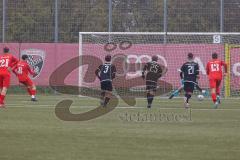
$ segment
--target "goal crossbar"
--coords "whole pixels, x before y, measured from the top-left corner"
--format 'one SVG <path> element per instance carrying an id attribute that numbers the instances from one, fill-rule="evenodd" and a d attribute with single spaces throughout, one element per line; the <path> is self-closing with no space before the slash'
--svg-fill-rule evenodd
<path id="1" fill-rule="evenodd" d="M 103 35 L 101 34 L 109 35 L 107 34 L 116 35 L 240 35 L 240 32 L 79 32 L 80 35 L 89 34 L 98 34 Z"/>

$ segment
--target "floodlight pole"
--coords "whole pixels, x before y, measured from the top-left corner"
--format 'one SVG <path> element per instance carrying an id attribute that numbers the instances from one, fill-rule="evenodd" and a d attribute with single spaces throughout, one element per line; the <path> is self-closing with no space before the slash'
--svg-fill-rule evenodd
<path id="1" fill-rule="evenodd" d="M 224 0 L 221 0 L 220 3 L 220 32 L 224 32 Z"/>
<path id="2" fill-rule="evenodd" d="M 56 0 L 55 0 L 55 4 L 54 19 L 54 40 L 55 46 L 54 44 L 55 48 L 55 52 L 56 52 L 57 52 L 57 44 L 59 40 L 59 36 L 58 35 L 59 31 L 59 27 L 58 24 L 59 26 L 58 22 L 59 24 L 58 19 L 58 2 L 60 1 Z M 57 58 L 56 53 L 55 54 L 55 59 L 54 63 L 55 61 L 55 66 L 57 66 L 56 61 Z M 57 94 L 57 89 L 55 86 L 54 93 L 55 94 Z"/>
<path id="3" fill-rule="evenodd" d="M 54 29 L 54 42 L 57 43 L 58 41 L 58 0 L 55 0 L 55 13 L 53 14 L 55 14 Z"/>
<path id="4" fill-rule="evenodd" d="M 108 32 L 112 32 L 112 0 L 108 0 Z M 108 42 L 110 43 L 112 40 L 111 36 L 109 33 Z"/>
<path id="5" fill-rule="evenodd" d="M 220 32 L 224 32 L 224 0 L 220 0 Z M 223 40 L 223 36 L 220 36 L 220 43 L 223 43 L 224 39 Z"/>
<path id="6" fill-rule="evenodd" d="M 109 4 L 108 11 L 109 11 L 108 16 L 108 32 L 112 32 L 112 0 L 109 0 L 108 3 Z"/>
<path id="7" fill-rule="evenodd" d="M 5 41 L 5 35 L 6 21 L 6 0 L 3 0 L 2 3 L 3 7 L 2 8 L 2 17 L 3 15 L 2 22 L 2 43 L 6 42 Z"/>
<path id="8" fill-rule="evenodd" d="M 168 24 L 167 18 L 168 16 L 167 1 L 168 0 L 164 0 L 164 17 L 163 24 L 164 22 L 163 27 L 165 33 L 164 38 L 164 43 L 168 42 L 167 41 L 167 35 L 166 35 L 168 28 L 167 30 Z"/>

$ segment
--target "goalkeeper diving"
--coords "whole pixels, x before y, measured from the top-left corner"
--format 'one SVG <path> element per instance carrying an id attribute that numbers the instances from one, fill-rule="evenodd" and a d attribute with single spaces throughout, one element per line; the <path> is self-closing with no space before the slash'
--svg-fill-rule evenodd
<path id="1" fill-rule="evenodd" d="M 179 90 L 183 90 L 181 89 L 183 88 L 185 92 L 184 100 L 185 108 L 189 108 L 189 101 L 192 95 L 195 88 L 195 87 L 202 92 L 206 92 L 205 91 L 201 89 L 198 85 L 197 81 L 199 78 L 199 67 L 198 63 L 197 63 L 193 61 L 194 57 L 192 53 L 188 53 L 188 57 L 187 55 L 188 61 L 182 65 L 180 75 L 181 80 L 183 85 L 179 88 Z M 171 97 L 172 96 L 168 97 L 171 98 Z"/>
<path id="2" fill-rule="evenodd" d="M 184 80 L 181 76 L 182 72 L 182 70 L 178 70 L 180 71 L 181 83 L 181 85 L 178 89 L 171 93 L 171 96 L 170 94 L 169 99 L 172 99 L 173 97 L 178 95 L 184 88 Z M 197 80 L 194 85 L 194 89 L 195 88 L 201 92 L 204 96 L 207 96 L 208 94 L 205 89 L 204 91 L 203 89 L 199 87 Z M 190 53 L 188 55 L 188 61 L 193 61 L 193 55 L 194 54 Z M 192 60 L 191 58 L 192 55 Z"/>

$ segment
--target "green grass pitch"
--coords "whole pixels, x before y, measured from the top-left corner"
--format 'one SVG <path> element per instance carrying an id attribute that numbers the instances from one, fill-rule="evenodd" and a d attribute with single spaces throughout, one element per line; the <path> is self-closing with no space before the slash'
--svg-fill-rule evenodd
<path id="1" fill-rule="evenodd" d="M 39 101 L 35 103 L 28 101 L 29 97 L 25 95 L 7 95 L 7 109 L 0 109 L 0 160 L 114 160 L 200 160 L 238 160 L 240 156 L 240 99 L 229 99 L 223 100 L 219 109 L 211 109 L 212 103 L 209 99 L 200 102 L 195 99 L 191 100 L 191 112 L 183 109 L 183 99 L 177 98 L 172 100 L 155 98 L 152 110 L 149 110 L 145 107 L 147 102 L 143 99 L 139 99 L 136 106 L 130 107 L 121 101 L 118 107 L 108 114 L 92 120 L 84 122 L 69 122 L 58 119 L 55 114 L 54 109 L 56 103 L 66 98 L 74 100 L 73 107 L 70 109 L 75 113 L 80 113 L 94 108 L 98 103 L 97 99 L 69 96 L 38 96 Z M 160 115 L 186 115 L 185 119 L 180 120 L 159 118 L 147 119 L 148 118 L 139 120 L 136 115 L 149 115 L 154 113 Z"/>

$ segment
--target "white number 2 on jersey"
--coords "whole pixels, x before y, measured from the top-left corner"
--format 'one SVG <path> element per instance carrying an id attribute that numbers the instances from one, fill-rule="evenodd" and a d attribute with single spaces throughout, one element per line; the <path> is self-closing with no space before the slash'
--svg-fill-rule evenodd
<path id="1" fill-rule="evenodd" d="M 217 64 L 213 63 L 212 65 L 211 63 L 211 71 L 219 71 L 219 64 Z"/>
<path id="2" fill-rule="evenodd" d="M 188 68 L 188 73 L 189 75 L 194 74 L 194 66 L 189 65 Z"/>
<path id="3" fill-rule="evenodd" d="M 9 61 L 9 59 L 1 59 L 0 62 L 0 67 L 8 67 Z"/>

